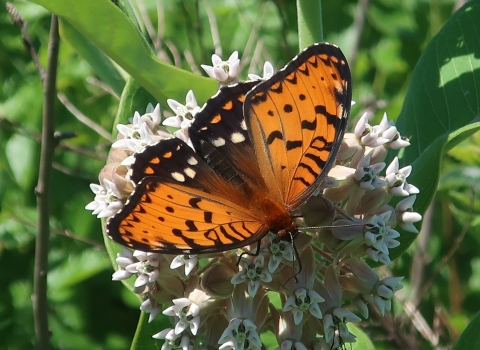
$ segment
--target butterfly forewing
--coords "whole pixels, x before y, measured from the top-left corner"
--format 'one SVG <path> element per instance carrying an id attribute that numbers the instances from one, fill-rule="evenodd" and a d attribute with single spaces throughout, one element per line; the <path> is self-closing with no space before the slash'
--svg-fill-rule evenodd
<path id="1" fill-rule="evenodd" d="M 301 53 L 282 70 L 278 72 L 270 79 L 257 85 L 247 94 L 244 105 L 244 112 L 248 129 L 260 170 L 271 192 L 276 194 L 279 201 L 283 202 L 289 211 L 293 211 L 311 195 L 321 182 L 332 165 L 343 136 L 351 103 L 351 81 L 349 69 L 344 56 L 337 47 L 329 44 L 316 44 Z"/>
<path id="2" fill-rule="evenodd" d="M 234 188 L 210 168 L 189 146 L 179 139 L 169 139 L 147 147 L 143 153 L 137 154 L 133 165 L 131 178 L 135 181 L 140 178 L 134 192 L 120 212 L 107 221 L 107 233 L 113 240 L 134 249 L 175 254 L 216 252 L 231 249 L 255 242 L 269 230 L 264 221 L 258 214 L 259 210 L 253 212 L 246 202 L 246 196 Z"/>
<path id="3" fill-rule="evenodd" d="M 259 82 L 257 81 L 249 81 L 225 87 L 219 90 L 215 96 L 208 100 L 204 108 L 198 113 L 189 129 L 189 135 L 196 150 L 218 174 L 236 186 L 255 184 L 259 186 L 264 186 L 262 177 L 259 173 L 243 114 L 243 103 L 247 92 Z"/>
<path id="4" fill-rule="evenodd" d="M 201 111 L 197 113 L 193 122 L 189 129 L 189 135 L 198 154 L 202 154 L 202 149 L 201 145 L 202 141 L 207 142 L 223 152 L 228 152 L 227 150 L 232 148 L 233 145 L 244 144 L 249 144 L 250 142 L 242 110 L 243 103 L 247 92 L 253 88 L 259 81 L 250 81 L 248 82 L 240 83 L 230 86 L 224 87 L 218 91 L 216 95 L 209 99 Z"/>

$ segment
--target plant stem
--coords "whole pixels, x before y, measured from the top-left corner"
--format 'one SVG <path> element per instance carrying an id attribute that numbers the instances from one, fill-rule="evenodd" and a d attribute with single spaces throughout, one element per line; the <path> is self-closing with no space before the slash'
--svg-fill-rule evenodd
<path id="1" fill-rule="evenodd" d="M 299 37 L 299 49 L 302 50 L 306 47 L 314 43 L 323 41 L 323 28 L 322 21 L 321 0 L 297 0 L 298 33 Z"/>
<path id="2" fill-rule="evenodd" d="M 44 99 L 41 152 L 39 174 L 38 182 L 35 190 L 37 198 L 38 220 L 34 276 L 34 295 L 32 296 L 36 339 L 36 347 L 41 350 L 50 348 L 50 334 L 48 322 L 47 281 L 49 238 L 50 226 L 49 228 L 50 209 L 51 173 L 55 145 L 54 134 L 54 110 L 56 94 L 56 78 L 58 58 L 59 43 L 58 20 L 56 16 L 52 15 L 49 44 L 48 49 L 48 58 L 46 74 L 43 84 L 44 95 Z"/>

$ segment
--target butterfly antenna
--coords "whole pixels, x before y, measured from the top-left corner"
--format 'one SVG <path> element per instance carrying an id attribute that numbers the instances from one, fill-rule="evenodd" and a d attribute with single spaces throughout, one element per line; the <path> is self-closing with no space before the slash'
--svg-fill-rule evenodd
<path id="1" fill-rule="evenodd" d="M 359 223 L 357 224 L 353 224 L 335 225 L 315 226 L 309 227 L 298 227 L 297 230 L 307 230 L 316 229 L 329 228 L 348 227 L 362 226 L 366 226 L 367 225 L 363 223 Z"/>
<path id="2" fill-rule="evenodd" d="M 302 266 L 298 251 L 294 243 L 293 237 L 294 236 L 290 233 L 292 248 L 292 249 L 294 253 L 292 264 L 292 268 L 294 272 L 295 270 L 295 262 L 297 262 L 298 266 L 298 271 L 285 282 L 283 286 L 285 286 L 289 281 L 293 279 L 297 284 L 298 282 L 298 278 L 296 277 L 302 270 Z"/>
<path id="3" fill-rule="evenodd" d="M 239 257 L 236 265 L 238 266 L 240 263 L 241 258 L 245 255 L 251 256 L 255 256 L 255 257 L 259 255 L 260 253 L 260 246 L 261 240 L 260 240 L 258 241 L 257 242 L 257 248 L 255 252 L 256 253 L 254 253 L 247 251 L 242 252 Z"/>

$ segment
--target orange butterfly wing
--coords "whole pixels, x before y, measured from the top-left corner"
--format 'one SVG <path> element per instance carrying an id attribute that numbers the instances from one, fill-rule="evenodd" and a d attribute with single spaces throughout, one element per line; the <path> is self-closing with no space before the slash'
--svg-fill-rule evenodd
<path id="1" fill-rule="evenodd" d="M 260 212 L 250 210 L 244 196 L 218 175 L 187 145 L 179 139 L 174 138 L 162 141 L 152 146 L 147 147 L 143 153 L 137 154 L 135 162 L 132 166 L 132 179 L 139 181 L 134 192 L 120 212 L 107 221 L 107 234 L 115 241 L 134 249 L 175 254 L 216 252 L 237 248 L 256 241 L 268 231 L 267 225 L 259 216 Z M 138 176 L 147 175 L 140 180 Z"/>
<path id="2" fill-rule="evenodd" d="M 345 130 L 351 104 L 351 82 L 350 71 L 345 58 L 337 47 L 323 42 L 312 46 L 298 55 L 289 64 L 270 79 L 257 85 L 247 94 L 244 104 L 244 113 L 260 170 L 272 193 L 276 193 L 276 198 L 292 211 L 308 199 L 322 181 L 333 164 Z"/>
<path id="3" fill-rule="evenodd" d="M 294 227 L 290 214 L 314 192 L 332 165 L 341 142 L 351 102 L 350 73 L 343 54 L 337 47 L 327 44 L 317 44 L 306 49 L 284 68 L 267 81 L 261 83 L 249 82 L 225 88 L 207 102 L 205 107 L 196 117 L 189 131 L 197 152 L 201 158 L 182 141 L 175 139 L 164 140 L 136 155 L 132 170 L 132 180 L 138 184 L 124 207 L 107 222 L 107 233 L 115 241 L 135 249 L 175 254 L 218 252 L 240 247 L 256 242 L 270 230 L 276 232 Z"/>

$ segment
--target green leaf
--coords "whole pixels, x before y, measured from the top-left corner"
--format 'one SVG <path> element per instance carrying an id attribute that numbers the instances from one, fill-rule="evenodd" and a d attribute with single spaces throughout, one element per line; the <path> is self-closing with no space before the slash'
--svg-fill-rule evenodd
<path id="1" fill-rule="evenodd" d="M 301 50 L 314 43 L 323 41 L 323 30 L 321 10 L 321 2 L 306 0 L 298 0 L 297 3 L 298 27 L 299 43 L 299 49 Z"/>
<path id="2" fill-rule="evenodd" d="M 157 58 L 145 39 L 124 12 L 108 0 L 85 0 L 81 1 L 69 0 L 32 0 L 67 21 L 136 80 L 138 84 L 150 92 L 161 104 L 165 104 L 167 97 L 181 101 L 185 98 L 186 93 L 189 89 L 193 90 L 199 102 L 204 101 L 215 93 L 217 82 L 211 79 L 199 76 L 162 62 Z"/>
<path id="3" fill-rule="evenodd" d="M 38 148 L 37 144 L 29 138 L 15 133 L 7 142 L 5 152 L 6 156 L 14 177 L 18 185 L 23 188 L 27 188 L 30 184 L 34 175 L 34 170 L 31 164 L 36 164 L 36 151 Z"/>
<path id="4" fill-rule="evenodd" d="M 480 3 L 473 1 L 466 4 L 454 14 L 438 34 L 428 44 L 415 69 L 403 108 L 397 122 L 398 128 L 412 140 L 412 146 L 406 149 L 404 161 L 410 163 L 419 157 L 423 151 L 433 143 L 437 138 L 450 133 L 474 121 L 478 117 L 480 109 L 480 95 L 478 90 L 480 85 L 480 59 L 478 55 L 480 48 L 480 42 L 477 34 L 480 30 L 480 23 L 475 20 L 480 14 Z"/>
<path id="5" fill-rule="evenodd" d="M 469 324 L 458 340 L 454 346 L 452 350 L 461 350 L 480 349 L 480 334 L 478 330 L 480 329 L 480 313 L 477 313 L 476 315 Z"/>
<path id="6" fill-rule="evenodd" d="M 161 348 L 162 341 L 152 338 L 152 334 L 153 335 L 163 330 L 171 327 L 168 317 L 164 316 L 159 316 L 150 323 L 148 323 L 149 314 L 142 312 L 137 328 L 134 339 L 132 343 L 131 350 L 156 350 Z"/>
<path id="7" fill-rule="evenodd" d="M 68 43 L 73 48 L 88 62 L 100 79 L 108 85 L 115 93 L 119 97 L 125 84 L 125 81 L 109 58 L 90 41 L 84 36 L 67 21 L 61 19 L 59 23 L 60 24 L 59 28 L 62 39 Z"/>
<path id="8" fill-rule="evenodd" d="M 81 254 L 75 255 L 70 255 L 67 260 L 49 273 L 48 278 L 49 287 L 50 286 L 58 291 L 60 289 L 66 289 L 76 285 L 81 282 L 95 275 L 99 272 L 109 267 L 109 262 L 103 251 L 91 249 L 83 251 Z"/>
<path id="9" fill-rule="evenodd" d="M 141 115 L 143 115 L 149 102 L 155 107 L 155 98 L 147 90 L 142 87 L 133 79 L 129 78 L 122 93 L 121 97 L 118 111 L 115 120 L 113 124 L 114 126 L 113 134 L 116 135 L 117 133 L 116 124 L 128 124 L 129 118 L 133 117 L 135 111 L 138 111 Z"/>
<path id="10" fill-rule="evenodd" d="M 430 203 L 437 188 L 442 156 L 454 146 L 480 129 L 479 117 L 480 111 L 480 59 L 478 55 L 480 51 L 480 42 L 477 35 L 480 31 L 480 23 L 475 19 L 480 17 L 480 2 L 471 1 L 467 3 L 452 16 L 442 29 L 427 46 L 414 71 L 402 110 L 397 121 L 397 128 L 411 140 L 411 146 L 405 149 L 404 158 L 400 161 L 404 164 L 411 164 L 413 168 L 409 181 L 420 189 L 414 209 L 423 214 Z M 392 260 L 404 252 L 418 235 L 404 231 L 399 239 L 401 246 L 391 251 Z"/>
<path id="11" fill-rule="evenodd" d="M 352 350 L 374 350 L 375 348 L 370 338 L 358 327 L 352 324 L 349 324 L 348 327 L 350 332 L 356 336 L 356 342 L 352 344 Z"/>

